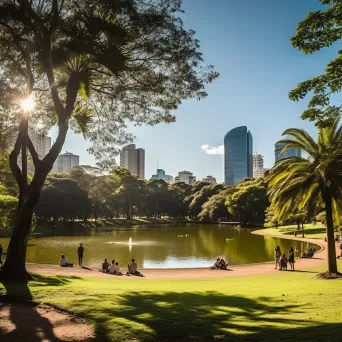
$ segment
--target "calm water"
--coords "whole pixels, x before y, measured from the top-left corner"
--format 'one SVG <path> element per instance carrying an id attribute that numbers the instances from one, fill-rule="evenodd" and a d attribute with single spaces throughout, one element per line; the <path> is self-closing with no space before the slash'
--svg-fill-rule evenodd
<path id="1" fill-rule="evenodd" d="M 251 234 L 252 229 L 244 229 L 234 228 L 222 225 L 188 225 L 181 226 L 150 228 L 137 228 L 121 229 L 106 233 L 100 233 L 90 236 L 68 236 L 33 238 L 29 240 L 27 262 L 53 264 L 58 263 L 61 254 L 65 254 L 70 262 L 77 263 L 76 249 L 81 241 L 85 248 L 83 264 L 87 266 L 100 266 L 104 258 L 110 260 L 115 259 L 120 265 L 125 266 L 132 257 L 138 261 L 139 267 L 150 268 L 179 268 L 206 267 L 212 265 L 218 256 L 223 257 L 233 265 L 264 262 L 273 260 L 273 251 L 276 245 L 280 246 L 282 251 L 287 252 L 291 246 L 298 249 L 297 257 L 310 246 L 306 243 L 261 236 Z M 9 239 L 0 239 L 0 243 L 7 249 Z"/>

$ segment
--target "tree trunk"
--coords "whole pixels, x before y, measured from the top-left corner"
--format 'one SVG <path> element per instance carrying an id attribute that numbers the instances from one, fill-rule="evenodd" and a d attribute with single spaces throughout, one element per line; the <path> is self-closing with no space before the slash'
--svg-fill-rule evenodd
<path id="1" fill-rule="evenodd" d="M 330 195 L 329 195 L 325 197 L 326 215 L 326 219 L 327 223 L 326 228 L 327 235 L 328 263 L 328 269 L 329 273 L 337 273 L 336 251 L 335 247 L 334 234 L 333 215 L 332 204 L 332 199 Z"/>
<path id="2" fill-rule="evenodd" d="M 32 278 L 26 270 L 26 252 L 29 235 L 31 231 L 33 212 L 34 208 L 37 204 L 40 193 L 36 193 L 34 196 L 30 196 L 25 203 L 19 203 L 17 211 L 16 220 L 13 228 L 13 232 L 7 252 L 7 256 L 6 261 L 0 273 L 0 279 L 14 281 L 26 281 Z"/>
<path id="3" fill-rule="evenodd" d="M 31 141 L 29 139 L 29 148 L 35 167 L 35 173 L 31 183 L 28 187 L 25 181 L 25 174 L 23 174 L 17 164 L 17 159 L 21 149 L 17 148 L 26 137 L 23 137 L 23 131 L 19 132 L 16 144 L 10 156 L 10 164 L 12 172 L 16 179 L 20 190 L 19 200 L 16 215 L 15 221 L 5 263 L 0 273 L 0 279 L 4 280 L 25 282 L 31 278 L 25 267 L 27 243 L 31 230 L 32 220 L 34 209 L 38 203 L 42 188 L 48 174 L 51 170 L 63 146 L 68 129 L 68 119 L 59 123 L 59 132 L 56 141 L 48 153 L 43 160 L 39 160 L 38 155 L 34 149 Z"/>
<path id="4" fill-rule="evenodd" d="M 302 238 L 304 238 L 304 222 L 303 219 L 301 224 L 302 226 Z"/>

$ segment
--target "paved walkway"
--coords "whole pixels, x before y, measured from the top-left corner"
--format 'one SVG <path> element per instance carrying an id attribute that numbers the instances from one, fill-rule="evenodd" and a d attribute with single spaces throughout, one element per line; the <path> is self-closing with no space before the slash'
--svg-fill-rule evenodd
<path id="1" fill-rule="evenodd" d="M 274 270 L 274 262 L 267 263 L 253 264 L 248 265 L 230 266 L 228 271 L 218 270 L 211 270 L 206 268 L 178 269 L 146 269 L 142 270 L 144 277 L 135 277 L 131 276 L 131 278 L 143 280 L 146 279 L 165 279 L 214 278 L 272 274 L 279 271 Z M 72 268 L 63 268 L 57 265 L 37 264 L 28 264 L 27 267 L 29 272 L 45 275 L 76 276 L 81 277 L 113 277 L 113 275 L 105 274 L 99 271 L 95 268 L 83 268 L 76 266 Z M 300 271 L 305 271 L 311 268 L 326 264 L 327 256 L 326 244 L 323 240 L 302 238 L 297 238 L 286 235 L 266 235 L 280 238 L 303 241 L 321 245 L 321 250 L 316 253 L 314 259 L 296 259 L 295 268 Z M 122 276 L 115 276 L 116 279 L 129 279 L 126 275 Z M 262 229 L 252 233 L 260 235 L 264 235 Z"/>

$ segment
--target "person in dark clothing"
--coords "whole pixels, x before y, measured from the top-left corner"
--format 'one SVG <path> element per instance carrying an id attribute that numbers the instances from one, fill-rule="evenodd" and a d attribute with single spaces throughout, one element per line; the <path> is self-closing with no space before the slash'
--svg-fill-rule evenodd
<path id="1" fill-rule="evenodd" d="M 82 266 L 83 256 L 84 252 L 84 248 L 82 244 L 82 242 L 78 248 L 77 252 L 78 256 L 79 266 Z"/>
<path id="2" fill-rule="evenodd" d="M 288 254 L 288 261 L 290 265 L 292 271 L 294 271 L 294 266 L 295 260 L 294 251 L 293 247 L 290 247 Z"/>

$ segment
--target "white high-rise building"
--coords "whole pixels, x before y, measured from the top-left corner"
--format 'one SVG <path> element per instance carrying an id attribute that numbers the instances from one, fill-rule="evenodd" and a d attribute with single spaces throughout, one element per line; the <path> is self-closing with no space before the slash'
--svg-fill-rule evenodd
<path id="1" fill-rule="evenodd" d="M 79 166 L 79 156 L 69 152 L 65 152 L 67 153 L 60 154 L 55 162 L 52 172 L 54 173 L 58 173 L 67 172 L 76 166 Z"/>
<path id="2" fill-rule="evenodd" d="M 202 182 L 207 182 L 213 184 L 217 184 L 216 178 L 210 175 L 202 179 Z"/>
<path id="3" fill-rule="evenodd" d="M 35 130 L 29 126 L 28 130 L 28 134 L 36 151 L 38 155 L 39 159 L 43 159 L 47 153 L 48 153 L 51 148 L 51 137 L 50 137 L 43 133 Z M 29 158 L 27 163 L 28 171 L 34 172 L 35 169 L 32 160 Z M 21 152 L 18 158 L 18 165 L 21 169 L 22 165 L 22 157 Z M 16 137 L 14 138 L 13 139 L 13 146 L 15 143 Z M 29 152 L 28 150 L 28 154 L 29 156 Z"/>
<path id="4" fill-rule="evenodd" d="M 141 179 L 145 179 L 145 150 L 141 148 L 136 149 L 136 145 L 135 144 L 131 144 L 122 148 L 122 150 L 120 154 L 120 167 L 128 169 L 131 173 L 136 175 Z"/>
<path id="5" fill-rule="evenodd" d="M 28 133 L 31 140 L 40 159 L 41 159 L 48 153 L 51 148 L 51 137 L 45 135 L 45 134 L 36 131 L 31 128 L 29 128 Z"/>
<path id="6" fill-rule="evenodd" d="M 183 182 L 190 185 L 194 184 L 196 181 L 196 177 L 192 175 L 194 174 L 188 171 L 182 171 L 177 174 L 179 175 L 175 177 L 175 182 Z"/>
<path id="7" fill-rule="evenodd" d="M 266 169 L 264 169 L 264 163 L 263 156 L 259 154 L 255 153 L 253 155 L 253 177 L 256 178 L 263 177 L 265 173 Z"/>

